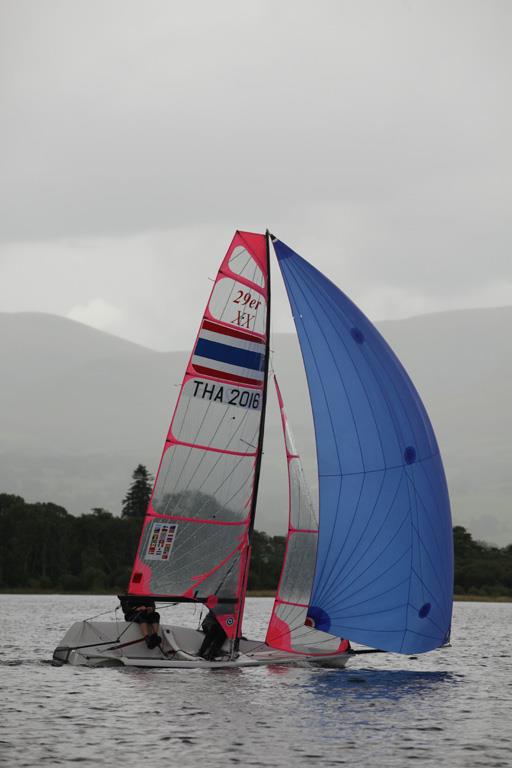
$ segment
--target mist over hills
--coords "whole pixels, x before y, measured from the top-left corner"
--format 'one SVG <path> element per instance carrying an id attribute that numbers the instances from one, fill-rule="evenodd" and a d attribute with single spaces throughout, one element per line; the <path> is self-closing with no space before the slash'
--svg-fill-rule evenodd
<path id="1" fill-rule="evenodd" d="M 0 491 L 19 494 L 29 501 L 54 501 L 77 515 L 99 505 L 118 513 L 135 465 L 142 462 L 155 473 L 189 352 L 156 352 L 65 318 L 35 313 L 0 313 Z M 512 379 L 512 307 L 434 313 L 405 320 L 381 322 L 377 325 L 404 364 L 420 392 L 436 430 L 448 477 L 454 522 L 466 526 L 474 536 L 503 546 L 512 542 L 512 412 L 509 404 Z M 307 388 L 296 337 L 290 334 L 276 334 L 272 341 L 274 367 L 278 375 L 290 418 L 311 484 L 315 489 L 315 454 Z M 257 528 L 275 534 L 285 529 L 287 512 L 287 483 L 280 422 L 272 392 L 269 408 L 257 520 Z"/>

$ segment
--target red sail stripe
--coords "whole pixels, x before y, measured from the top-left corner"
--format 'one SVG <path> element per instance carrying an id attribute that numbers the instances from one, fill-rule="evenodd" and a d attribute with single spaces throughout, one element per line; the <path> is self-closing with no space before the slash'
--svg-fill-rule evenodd
<path id="1" fill-rule="evenodd" d="M 263 381 L 244 377 L 198 365 L 194 363 L 193 368 L 197 373 L 224 380 L 241 384 L 256 385 L 263 386 Z"/>
<path id="2" fill-rule="evenodd" d="M 203 319 L 202 328 L 213 332 L 231 336 L 242 340 L 254 342 L 261 344 L 265 343 L 263 337 L 256 334 L 240 330 L 231 326 L 219 324 L 207 319 Z"/>

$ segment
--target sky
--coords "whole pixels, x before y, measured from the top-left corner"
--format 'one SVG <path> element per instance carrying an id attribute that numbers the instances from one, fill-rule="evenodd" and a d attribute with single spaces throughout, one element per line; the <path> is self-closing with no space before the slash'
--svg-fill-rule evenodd
<path id="1" fill-rule="evenodd" d="M 510 217 L 512 166 L 511 134 L 512 4 L 507 0 L 243 0 L 144 0 L 0 0 L 0 311 L 42 311 L 69 317 L 159 350 L 190 348 L 216 271 L 236 229 L 263 232 L 267 227 L 331 278 L 374 320 L 394 319 L 443 309 L 512 305 L 512 269 Z M 275 281 L 273 330 L 286 331 L 292 327 L 282 288 Z"/>

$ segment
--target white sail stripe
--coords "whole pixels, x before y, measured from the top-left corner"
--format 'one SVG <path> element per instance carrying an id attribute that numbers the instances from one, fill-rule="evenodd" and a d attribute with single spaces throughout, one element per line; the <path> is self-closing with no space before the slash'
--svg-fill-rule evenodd
<path id="1" fill-rule="evenodd" d="M 219 372 L 219 376 L 221 376 L 221 372 L 228 373 L 241 377 L 257 380 L 262 382 L 264 379 L 264 371 L 259 371 L 252 369 L 239 366 L 233 365 L 209 358 L 193 355 L 192 360 L 192 366 L 201 366 L 210 368 Z"/>
<path id="2" fill-rule="evenodd" d="M 206 340 L 254 352 L 264 355 L 265 353 L 265 344 L 234 337 L 229 335 L 215 332 L 203 328 L 200 332 L 199 337 Z"/>

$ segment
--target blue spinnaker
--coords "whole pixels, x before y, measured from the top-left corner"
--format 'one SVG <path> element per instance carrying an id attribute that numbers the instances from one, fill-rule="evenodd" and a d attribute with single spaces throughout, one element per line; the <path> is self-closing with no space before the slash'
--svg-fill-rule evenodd
<path id="1" fill-rule="evenodd" d="M 448 491 L 438 446 L 428 415 L 411 380 L 391 348 L 364 314 L 328 279 L 286 245 L 276 240 L 274 246 L 291 304 L 305 366 L 313 412 L 319 476 L 320 527 L 314 583 L 308 614 L 317 629 L 385 650 L 408 654 L 433 650 L 449 640 L 453 589 L 453 556 L 452 529 Z"/>

